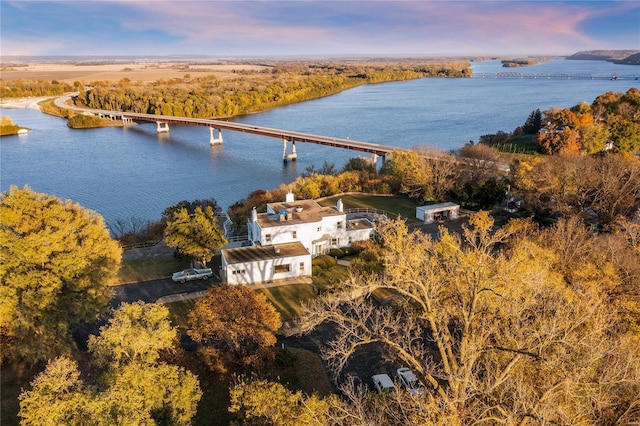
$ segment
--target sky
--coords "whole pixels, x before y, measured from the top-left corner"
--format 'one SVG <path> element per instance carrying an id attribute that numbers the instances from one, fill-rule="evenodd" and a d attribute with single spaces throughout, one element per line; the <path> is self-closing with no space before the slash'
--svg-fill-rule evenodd
<path id="1" fill-rule="evenodd" d="M 163 1 L 159 0 L 92 0 L 70 1 L 0 0 L 0 55 L 5 56 L 121 56 L 125 55 L 140 56 L 188 55 L 205 57 L 360 56 L 386 55 L 403 56 L 563 55 L 569 55 L 583 50 L 640 49 L 640 0 L 602 1 L 538 1 L 378 0 L 283 0 L 220 1 L 204 0 Z"/>

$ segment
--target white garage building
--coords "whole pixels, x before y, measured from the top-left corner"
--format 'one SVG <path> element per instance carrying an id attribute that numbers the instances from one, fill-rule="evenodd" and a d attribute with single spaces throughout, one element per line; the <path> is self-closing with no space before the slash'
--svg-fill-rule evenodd
<path id="1" fill-rule="evenodd" d="M 449 220 L 457 219 L 459 214 L 459 205 L 451 202 L 444 203 L 416 207 L 416 218 L 423 221 L 425 223 L 432 223 L 436 220 L 440 219 Z"/>

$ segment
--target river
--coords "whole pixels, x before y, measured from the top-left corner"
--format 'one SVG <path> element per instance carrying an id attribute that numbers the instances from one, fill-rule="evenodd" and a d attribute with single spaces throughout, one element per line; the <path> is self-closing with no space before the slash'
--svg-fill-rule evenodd
<path id="1" fill-rule="evenodd" d="M 173 126 L 169 134 L 156 134 L 155 124 L 81 130 L 68 129 L 64 120 L 29 109 L 2 109 L 15 123 L 32 129 L 27 135 L 3 137 L 0 141 L 0 189 L 5 192 L 12 185 L 28 185 L 34 190 L 73 200 L 101 214 L 108 224 L 123 221 L 158 220 L 164 208 L 183 200 L 215 198 L 222 207 L 228 207 L 258 188 L 268 190 L 292 181 L 309 166 L 321 167 L 326 160 L 340 168 L 350 158 L 361 154 L 356 152 L 297 142 L 298 162 L 283 164 L 281 140 L 225 131 L 223 146 L 209 146 L 209 130 L 203 127 Z M 234 119 L 244 123 L 404 147 L 427 145 L 446 151 L 458 149 L 469 141 L 477 141 L 481 135 L 503 131 L 509 132 L 522 125 L 533 110 L 570 107 L 584 101 L 590 103 L 599 95 L 609 91 L 624 92 L 639 83 L 632 80 L 554 80 L 469 78 L 465 79 L 426 78 L 418 80 L 361 86 L 335 95 Z M 640 67 L 614 64 L 602 61 L 575 61 L 557 59 L 524 68 L 502 68 L 498 60 L 473 63 L 474 71 L 486 73 L 509 71 L 544 74 L 549 73 L 608 75 L 640 74 Z"/>

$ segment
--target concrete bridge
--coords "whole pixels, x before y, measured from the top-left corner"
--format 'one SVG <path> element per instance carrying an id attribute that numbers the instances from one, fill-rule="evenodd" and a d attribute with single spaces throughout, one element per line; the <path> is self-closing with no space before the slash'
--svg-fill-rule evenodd
<path id="1" fill-rule="evenodd" d="M 627 74 L 621 75 L 617 74 L 599 75 L 595 75 L 588 73 L 567 74 L 563 73 L 526 73 L 511 71 L 503 71 L 505 72 L 491 73 L 473 73 L 471 78 L 485 78 L 508 79 L 538 79 L 543 80 L 548 79 L 559 80 L 640 80 L 640 74 Z"/>
<path id="2" fill-rule="evenodd" d="M 54 102 L 56 106 L 85 113 L 89 113 L 114 120 L 120 120 L 126 125 L 141 122 L 156 122 L 158 133 L 165 133 L 170 131 L 170 125 L 190 125 L 205 126 L 209 128 L 210 134 L 209 140 L 211 145 L 223 143 L 222 129 L 282 139 L 283 144 L 283 161 L 295 161 L 297 157 L 295 142 L 302 142 L 334 147 L 372 154 L 376 162 L 378 156 L 384 157 L 392 151 L 402 149 L 398 147 L 340 138 L 319 135 L 300 132 L 239 123 L 223 120 L 183 117 L 127 112 L 82 108 L 67 104 L 67 100 L 75 95 L 71 94 L 58 98 Z M 291 150 L 287 151 L 289 142 L 291 143 Z"/>
<path id="3" fill-rule="evenodd" d="M 169 125 L 195 125 L 208 127 L 210 132 L 210 145 L 223 144 L 222 129 L 265 136 L 281 139 L 283 144 L 283 162 L 296 161 L 297 157 L 295 142 L 302 142 L 334 147 L 372 154 L 373 165 L 377 164 L 378 157 L 385 158 L 390 152 L 400 150 L 410 150 L 405 148 L 353 140 L 266 127 L 239 123 L 222 120 L 171 116 L 114 111 L 75 107 L 66 102 L 78 93 L 58 97 L 54 102 L 58 107 L 96 115 L 114 120 L 121 120 L 126 126 L 138 122 L 156 122 L 157 133 L 165 133 L 170 131 Z M 453 158 L 421 153 L 422 156 L 430 160 L 454 162 L 461 165 L 476 166 L 484 161 L 457 157 Z M 507 174 L 511 170 L 507 165 L 491 164 L 490 166 Z M 289 142 L 291 143 L 291 150 L 287 151 Z"/>

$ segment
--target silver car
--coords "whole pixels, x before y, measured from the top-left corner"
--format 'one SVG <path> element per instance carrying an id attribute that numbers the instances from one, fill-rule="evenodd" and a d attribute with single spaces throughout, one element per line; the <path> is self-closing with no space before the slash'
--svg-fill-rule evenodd
<path id="1" fill-rule="evenodd" d="M 209 278 L 213 275 L 212 269 L 208 268 L 199 269 L 195 268 L 191 268 L 181 271 L 177 272 L 172 275 L 172 280 L 175 282 L 179 282 L 183 283 L 187 281 L 201 279 L 205 280 Z"/>
<path id="2" fill-rule="evenodd" d="M 397 368 L 397 373 L 399 381 L 402 387 L 408 391 L 413 395 L 420 395 L 424 394 L 425 390 L 420 384 L 417 378 L 413 372 L 409 368 L 405 367 Z"/>

